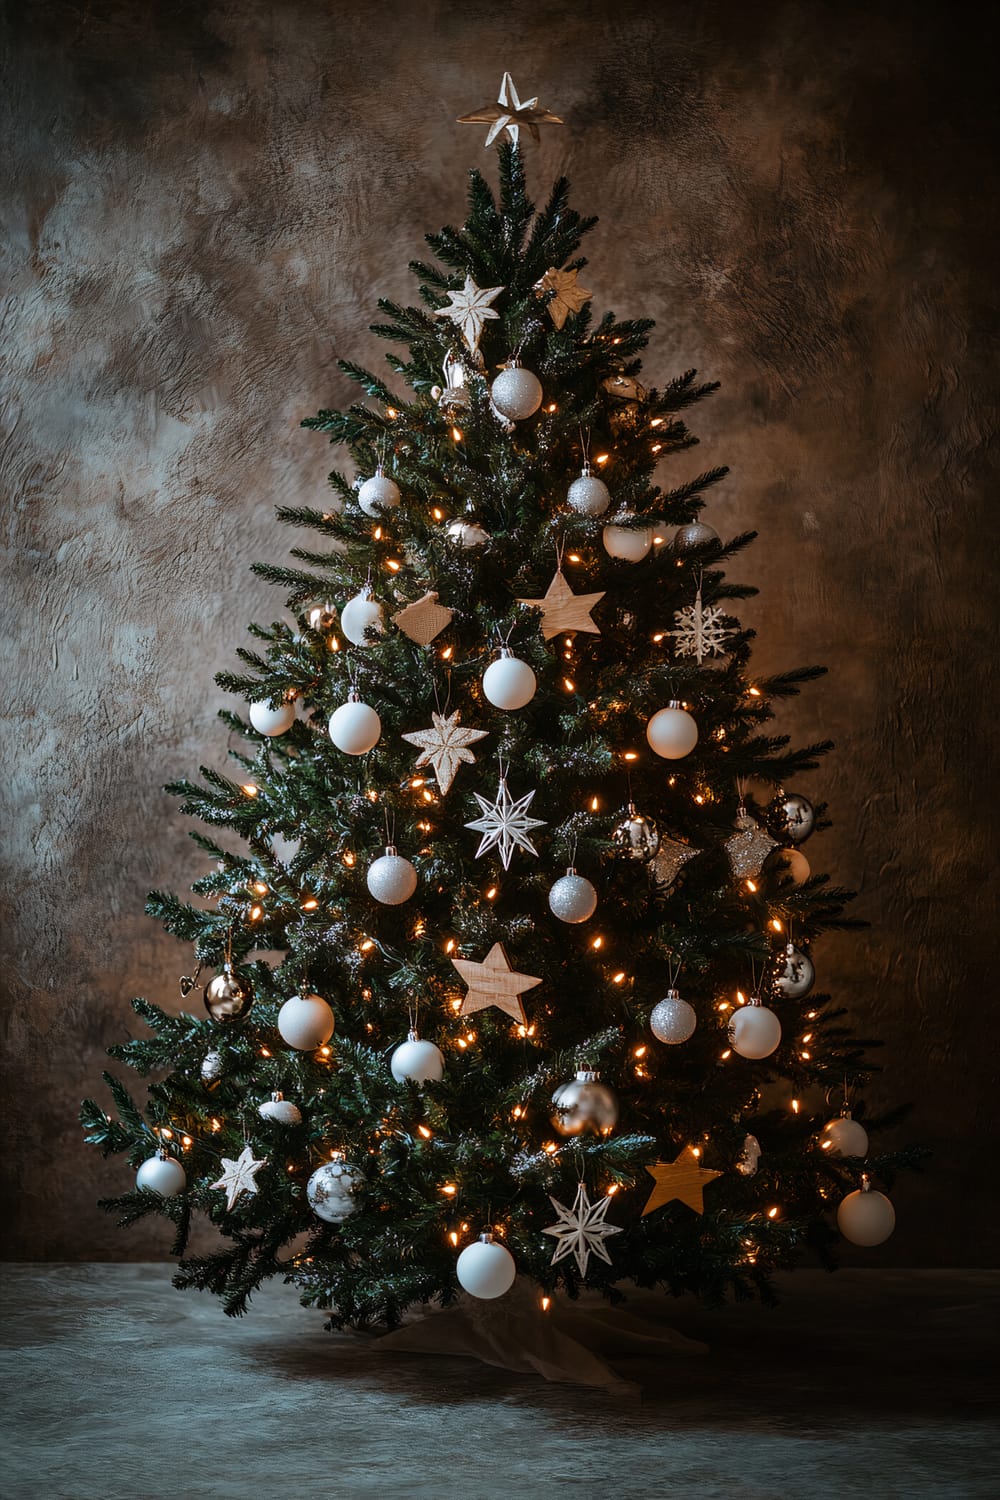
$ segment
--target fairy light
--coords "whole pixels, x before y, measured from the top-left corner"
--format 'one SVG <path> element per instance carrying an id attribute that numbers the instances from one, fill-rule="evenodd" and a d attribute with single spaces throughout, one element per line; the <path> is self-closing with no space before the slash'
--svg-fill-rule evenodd
<path id="1" fill-rule="evenodd" d="M 411 788 L 418 789 L 425 785 L 425 778 L 411 778 L 410 784 Z"/>
<path id="2" fill-rule="evenodd" d="M 594 950 L 599 950 L 603 944 L 603 937 L 599 936 L 593 939 L 591 946 Z"/>
<path id="3" fill-rule="evenodd" d="M 440 652 L 442 660 L 450 660 L 453 654 L 453 646 L 448 645 Z"/>
<path id="4" fill-rule="evenodd" d="M 259 905 L 255 904 L 251 909 L 249 916 L 249 921 L 254 922 L 259 921 L 263 914 L 263 908 Z"/>
<path id="5" fill-rule="evenodd" d="M 641 1045 L 634 1050 L 634 1057 L 639 1058 L 644 1057 L 648 1049 L 646 1045 Z"/>
<path id="6" fill-rule="evenodd" d="M 693 799 L 695 803 L 703 806 L 705 799 L 702 793 L 695 794 Z"/>
<path id="7" fill-rule="evenodd" d="M 545 1142 L 542 1149 L 544 1153 L 550 1155 L 555 1154 L 558 1148 L 555 1142 Z"/>
<path id="8" fill-rule="evenodd" d="M 638 756 L 637 752 L 632 751 L 624 752 L 623 759 L 628 762 L 633 762 L 637 760 Z"/>
<path id="9" fill-rule="evenodd" d="M 547 406 L 546 410 L 550 413 L 554 413 L 557 409 L 557 405 L 554 401 Z"/>
<path id="10" fill-rule="evenodd" d="M 318 909 L 319 903 L 316 898 L 310 898 L 302 902 L 302 911 L 313 911 Z"/>
<path id="11" fill-rule="evenodd" d="M 344 864 L 348 867 L 353 867 L 356 861 L 356 858 L 353 851 L 348 850 L 343 853 L 342 859 Z"/>
<path id="12" fill-rule="evenodd" d="M 768 1209 L 767 1215 L 768 1219 L 774 1221 L 779 1215 L 779 1209 L 776 1205 Z"/>
<path id="13" fill-rule="evenodd" d="M 606 453 L 595 456 L 595 463 L 600 466 L 605 465 L 609 460 L 610 455 Z"/>
<path id="14" fill-rule="evenodd" d="M 269 887 L 262 881 L 257 881 L 252 884 L 252 890 L 259 895 L 267 894 Z"/>
<path id="15" fill-rule="evenodd" d="M 772 918 L 770 924 L 772 930 L 779 933 L 783 930 L 783 926 L 780 920 L 776 918 Z"/>
<path id="16" fill-rule="evenodd" d="M 571 562 L 578 563 L 581 561 L 580 555 L 575 553 L 570 553 L 566 559 Z"/>
<path id="17" fill-rule="evenodd" d="M 381 524 L 375 528 L 373 535 L 374 539 L 378 541 L 382 539 L 382 531 Z"/>
<path id="18" fill-rule="evenodd" d="M 370 951 L 375 945 L 373 940 L 369 938 L 365 938 L 360 945 L 360 951 L 364 953 Z"/>
<path id="19" fill-rule="evenodd" d="M 468 1044 L 464 1037 L 459 1037 L 457 1040 L 457 1045 L 460 1050 L 467 1050 Z"/>
<path id="20" fill-rule="evenodd" d="M 540 1304 L 543 1312 L 547 1312 L 549 1310 L 551 1303 L 551 1298 L 548 1296 L 542 1296 Z"/>
<path id="21" fill-rule="evenodd" d="M 731 1049 L 725 1049 L 720 1055 L 720 1060 L 727 1060 L 732 1056 Z"/>
<path id="22" fill-rule="evenodd" d="M 189 1149 L 193 1145 L 193 1141 L 192 1137 L 188 1135 L 184 1135 L 182 1138 L 182 1145 L 185 1149 Z"/>
<path id="23" fill-rule="evenodd" d="M 463 1002 L 461 998 L 456 998 L 451 1003 L 451 1008 L 458 1013 L 461 1010 Z"/>
<path id="24" fill-rule="evenodd" d="M 368 800 L 374 803 L 379 800 L 379 793 L 374 789 L 370 789 L 365 793 Z"/>
<path id="25" fill-rule="evenodd" d="M 748 690 L 749 695 L 758 699 L 761 695 L 760 690 L 754 686 L 750 686 Z"/>
<path id="26" fill-rule="evenodd" d="M 662 448 L 662 444 L 656 443 L 651 446 L 652 453 L 656 454 L 660 452 Z"/>
<path id="27" fill-rule="evenodd" d="M 820 1142 L 820 1149 L 826 1151 L 830 1150 L 834 1144 L 831 1139 L 827 1138 Z"/>
<path id="28" fill-rule="evenodd" d="M 329 1057 L 332 1053 L 332 1049 L 329 1045 L 325 1044 L 319 1047 L 318 1051 L 320 1056 L 325 1059 Z"/>
<path id="29" fill-rule="evenodd" d="M 806 1013 L 806 1019 L 815 1020 L 818 1016 L 819 1012 L 814 1010 Z"/>
<path id="30" fill-rule="evenodd" d="M 616 984 L 620 984 L 624 982 L 626 975 L 624 971 L 620 971 L 612 977 L 612 982 Z"/>
<path id="31" fill-rule="evenodd" d="M 516 1120 L 522 1118 L 524 1111 L 521 1105 L 515 1105 L 512 1111 L 512 1118 Z"/>
<path id="32" fill-rule="evenodd" d="M 793 1098 L 790 1103 L 790 1107 L 793 1114 L 798 1114 L 800 1111 L 800 1100 L 796 1098 Z"/>
<path id="33" fill-rule="evenodd" d="M 497 886 L 492 886 L 486 891 L 485 896 L 487 900 L 493 900 L 497 896 L 498 890 Z"/>
<path id="34" fill-rule="evenodd" d="M 799 1055 L 801 1060 L 807 1061 L 811 1060 L 812 1055 L 810 1051 L 806 1050 L 801 1050 Z"/>
<path id="35" fill-rule="evenodd" d="M 691 1153 L 695 1158 L 699 1158 L 702 1153 L 701 1148 L 696 1146 L 691 1146 Z"/>
<path id="36" fill-rule="evenodd" d="M 732 1008 L 731 1004 L 727 1001 L 723 1000 L 716 1005 L 719 1012 L 726 1012 Z"/>
<path id="37" fill-rule="evenodd" d="M 801 1039 L 804 1044 L 808 1044 L 812 1041 L 813 1033 L 810 1032 L 803 1035 L 802 1039 Z"/>
<path id="38" fill-rule="evenodd" d="M 650 427 L 654 429 L 658 427 L 663 423 L 664 419 L 662 417 L 658 417 L 652 419 L 650 423 Z"/>
<path id="39" fill-rule="evenodd" d="M 449 1232 L 448 1237 L 453 1247 L 457 1247 L 459 1240 L 459 1234 L 453 1230 Z"/>
<path id="40" fill-rule="evenodd" d="M 388 559 L 386 563 L 387 569 L 393 572 L 398 572 L 401 566 L 400 562 L 394 559 Z"/>
<path id="41" fill-rule="evenodd" d="M 265 1058 L 271 1058 L 272 1055 L 270 1051 L 267 1047 L 261 1047 L 259 1055 Z"/>
<path id="42" fill-rule="evenodd" d="M 387 407 L 387 415 L 389 418 L 394 420 L 399 414 L 395 408 L 390 406 L 391 407 Z"/>
<path id="43" fill-rule="evenodd" d="M 449 1182 L 448 1183 L 442 1184 L 440 1189 L 441 1193 L 447 1196 L 454 1196 L 457 1192 L 457 1184 Z"/>
<path id="44" fill-rule="evenodd" d="M 620 1184 L 616 1182 L 612 1182 L 608 1187 L 606 1191 L 606 1196 L 611 1197 L 615 1196 L 619 1190 Z"/>
<path id="45" fill-rule="evenodd" d="M 452 427 L 452 438 L 457 443 L 462 441 L 463 437 L 461 430 L 456 427 Z"/>
<path id="46" fill-rule="evenodd" d="M 597 812 L 599 808 L 599 798 L 595 795 L 591 801 L 590 808 L 592 812 Z"/>
<path id="47" fill-rule="evenodd" d="M 666 633 L 660 632 L 653 635 L 652 639 L 654 643 L 658 644 L 662 642 Z"/>
<path id="48" fill-rule="evenodd" d="M 439 508 L 435 507 L 432 511 L 432 514 L 435 520 L 440 521 L 443 519 L 443 512 Z"/>
<path id="49" fill-rule="evenodd" d="M 755 884 L 753 880 L 748 878 L 746 882 L 747 889 L 752 893 L 756 893 L 758 889 L 757 885 Z"/>
<path id="50" fill-rule="evenodd" d="M 173 1131 L 168 1127 L 161 1127 L 159 1132 L 162 1138 L 168 1140 L 173 1139 Z"/>
<path id="51" fill-rule="evenodd" d="M 428 1140 L 432 1138 L 432 1132 L 429 1128 L 422 1124 L 417 1127 L 418 1133 L 423 1139 Z"/>
<path id="52" fill-rule="evenodd" d="M 445 944 L 444 950 L 447 955 L 453 952 L 456 946 L 456 942 L 453 938 L 449 938 Z"/>
<path id="53" fill-rule="evenodd" d="M 246 783 L 241 785 L 241 789 L 248 798 L 256 798 L 259 792 L 259 788 L 253 783 Z"/>
<path id="54" fill-rule="evenodd" d="M 568 677 L 564 677 L 563 682 L 565 687 L 568 692 L 575 692 L 575 685 L 572 679 Z"/>

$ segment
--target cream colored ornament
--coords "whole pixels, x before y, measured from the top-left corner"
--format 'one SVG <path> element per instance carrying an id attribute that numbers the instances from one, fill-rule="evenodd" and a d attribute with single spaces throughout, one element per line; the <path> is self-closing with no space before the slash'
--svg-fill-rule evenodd
<path id="1" fill-rule="evenodd" d="M 404 607 L 391 616 L 392 622 L 415 643 L 427 645 L 453 620 L 453 610 L 439 603 L 438 593 L 429 591 L 418 600 Z"/>
<path id="2" fill-rule="evenodd" d="M 448 293 L 452 303 L 450 307 L 437 309 L 435 315 L 450 318 L 460 330 L 471 353 L 476 354 L 486 320 L 497 320 L 500 314 L 489 305 L 502 292 L 505 287 L 478 288 L 467 272 L 463 288 Z"/>
<path id="3" fill-rule="evenodd" d="M 267 1158 L 258 1160 L 254 1158 L 252 1148 L 246 1144 L 238 1159 L 234 1160 L 225 1157 L 221 1157 L 222 1173 L 218 1180 L 209 1185 L 211 1189 L 220 1189 L 226 1192 L 227 1197 L 226 1208 L 231 1211 L 237 1200 L 244 1192 L 252 1196 L 258 1192 L 256 1174 L 266 1164 Z"/>
<path id="4" fill-rule="evenodd" d="M 496 1007 L 524 1025 L 526 1018 L 520 995 L 541 983 L 541 978 L 521 974 L 512 969 L 502 943 L 496 942 L 482 962 L 460 959 L 452 959 L 453 964 L 469 988 L 461 1007 L 459 1015 L 468 1015 L 489 1007 Z"/>
<path id="5" fill-rule="evenodd" d="M 430 765 L 433 769 L 442 797 L 449 791 L 460 763 L 475 764 L 475 758 L 469 746 L 486 736 L 488 732 L 461 726 L 459 722 L 459 711 L 447 716 L 432 711 L 432 728 L 408 733 L 401 736 L 408 743 L 420 747 L 421 751 L 414 768 Z"/>
<path id="6" fill-rule="evenodd" d="M 591 611 L 604 596 L 606 591 L 577 595 L 573 593 L 562 571 L 558 569 L 542 599 L 517 599 L 519 604 L 540 609 L 542 613 L 541 628 L 544 640 L 548 640 L 559 634 L 578 632 L 600 634 L 600 629 L 591 618 Z"/>
<path id="7" fill-rule="evenodd" d="M 718 1171 L 703 1168 L 700 1164 L 700 1157 L 692 1146 L 686 1146 L 672 1164 L 658 1162 L 645 1167 L 654 1180 L 654 1188 L 643 1210 L 642 1218 L 675 1199 L 682 1202 L 699 1214 L 704 1212 L 703 1192 L 705 1187 L 722 1174 Z"/>
<path id="8" fill-rule="evenodd" d="M 564 123 L 561 119 L 544 108 L 539 108 L 537 96 L 522 102 L 509 72 L 505 71 L 499 91 L 497 105 L 489 104 L 457 118 L 457 123 L 488 124 L 490 128 L 484 146 L 489 147 L 504 130 L 514 145 L 518 145 L 520 128 L 524 128 L 537 144 L 540 139 L 538 127 L 540 123 Z"/>
<path id="9" fill-rule="evenodd" d="M 567 316 L 579 312 L 592 297 L 592 292 L 578 285 L 578 269 L 567 271 L 549 268 L 534 286 L 534 291 L 540 296 L 550 293 L 554 294 L 548 302 L 548 310 L 555 328 L 560 329 L 564 326 Z"/>

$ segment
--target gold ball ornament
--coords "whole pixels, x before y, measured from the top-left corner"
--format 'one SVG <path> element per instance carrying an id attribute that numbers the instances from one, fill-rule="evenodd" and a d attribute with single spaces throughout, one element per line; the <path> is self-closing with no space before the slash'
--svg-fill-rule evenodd
<path id="1" fill-rule="evenodd" d="M 253 1002 L 253 994 L 250 986 L 235 974 L 230 964 L 225 964 L 222 971 L 209 983 L 204 992 L 204 1001 L 207 1012 L 215 1022 L 228 1023 L 242 1019 L 251 1009 Z"/>
<path id="2" fill-rule="evenodd" d="M 559 1086 L 552 1096 L 554 1111 L 552 1122 L 557 1131 L 565 1137 L 574 1137 L 589 1131 L 603 1138 L 611 1134 L 618 1120 L 618 1103 L 612 1091 L 600 1081 L 599 1073 L 588 1070 L 579 1070 L 574 1079 Z"/>

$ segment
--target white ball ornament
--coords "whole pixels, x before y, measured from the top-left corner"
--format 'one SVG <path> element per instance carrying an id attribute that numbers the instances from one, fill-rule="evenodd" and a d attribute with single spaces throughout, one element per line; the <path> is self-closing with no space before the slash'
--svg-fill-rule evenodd
<path id="1" fill-rule="evenodd" d="M 163 1151 L 141 1163 L 136 1176 L 136 1188 L 152 1192 L 163 1198 L 174 1198 L 186 1188 L 186 1173 L 182 1164 Z"/>
<path id="2" fill-rule="evenodd" d="M 528 664 L 513 656 L 509 649 L 504 648 L 499 658 L 489 665 L 483 676 L 482 683 L 485 696 L 493 706 L 506 711 L 513 711 L 524 707 L 534 696 L 537 684 L 534 672 Z"/>
<path id="3" fill-rule="evenodd" d="M 390 1059 L 390 1071 L 397 1082 L 410 1081 L 420 1084 L 430 1081 L 440 1081 L 444 1072 L 444 1056 L 436 1045 L 420 1038 L 415 1030 L 408 1032 L 408 1039 L 395 1049 Z"/>
<path id="4" fill-rule="evenodd" d="M 516 1264 L 513 1257 L 505 1247 L 494 1240 L 492 1234 L 482 1234 L 478 1241 L 466 1247 L 459 1256 L 456 1265 L 457 1278 L 463 1289 L 471 1295 L 482 1300 L 490 1300 L 504 1295 L 512 1286 L 516 1277 Z"/>
<path id="5" fill-rule="evenodd" d="M 735 1011 L 729 1026 L 729 1036 L 732 1047 L 740 1056 L 750 1060 L 760 1060 L 769 1056 L 777 1049 L 781 1039 L 781 1026 L 777 1015 L 767 1007 L 763 1006 L 758 997 L 751 997 L 747 1004 Z"/>
<path id="6" fill-rule="evenodd" d="M 382 606 L 372 595 L 370 588 L 367 587 L 346 603 L 341 611 L 340 619 L 342 632 L 351 643 L 359 646 L 370 647 L 378 643 L 370 637 L 373 633 L 380 634 L 384 632 L 384 618 Z"/>
<path id="7" fill-rule="evenodd" d="M 261 1103 L 258 1107 L 258 1113 L 261 1118 L 286 1126 L 293 1126 L 301 1123 L 302 1115 L 298 1107 L 290 1101 L 286 1100 L 280 1092 L 273 1092 L 270 1099 Z"/>
<path id="8" fill-rule="evenodd" d="M 843 1237 L 853 1244 L 864 1247 L 873 1247 L 886 1241 L 894 1231 L 896 1217 L 892 1203 L 887 1196 L 871 1188 L 868 1178 L 864 1176 L 861 1189 L 851 1192 L 841 1201 L 837 1211 L 837 1225 Z"/>
<path id="9" fill-rule="evenodd" d="M 352 692 L 347 702 L 336 709 L 329 721 L 328 730 L 330 738 L 336 748 L 347 754 L 358 756 L 365 754 L 373 748 L 381 736 L 381 721 L 376 711 L 359 700 L 356 694 Z"/>
<path id="10" fill-rule="evenodd" d="M 650 1027 L 654 1035 L 663 1043 L 674 1045 L 687 1041 L 695 1031 L 697 1023 L 697 1016 L 693 1007 L 686 1001 L 682 999 L 676 989 L 670 987 L 665 998 L 654 1007 L 650 1017 Z"/>
<path id="11" fill-rule="evenodd" d="M 416 869 L 410 861 L 397 853 L 395 846 L 387 845 L 383 855 L 373 861 L 368 870 L 366 880 L 369 892 L 380 903 L 393 906 L 402 904 L 414 894 L 418 879 Z"/>
<path id="12" fill-rule="evenodd" d="M 316 1216 L 329 1224 L 340 1224 L 353 1214 L 358 1206 L 356 1197 L 360 1184 L 359 1174 L 343 1160 L 335 1159 L 322 1165 L 313 1172 L 308 1181 L 306 1191 L 308 1202 Z"/>
<path id="13" fill-rule="evenodd" d="M 585 516 L 596 517 L 603 515 L 610 506 L 611 496 L 607 485 L 599 478 L 592 475 L 589 463 L 585 465 L 580 477 L 571 483 L 567 495 L 567 500 L 572 509 Z"/>
<path id="14" fill-rule="evenodd" d="M 280 1036 L 290 1047 L 300 1051 L 312 1051 L 326 1043 L 333 1034 L 335 1027 L 334 1013 L 326 1000 L 314 993 L 303 996 L 293 996 L 284 1003 L 279 1011 L 277 1023 Z"/>
<path id="15" fill-rule="evenodd" d="M 537 377 L 532 372 L 517 365 L 512 365 L 498 374 L 491 386 L 491 399 L 498 412 L 505 418 L 515 421 L 523 420 L 534 414 L 540 407 L 543 397 L 542 387 Z"/>
<path id="16" fill-rule="evenodd" d="M 693 750 L 698 740 L 698 726 L 691 714 L 684 710 L 677 701 L 673 701 L 667 706 L 657 711 L 648 722 L 646 730 L 647 740 L 654 752 L 663 758 L 674 760 L 683 758 Z"/>
<path id="17" fill-rule="evenodd" d="M 490 540 L 489 534 L 473 520 L 460 520 L 451 522 L 447 529 L 448 536 L 459 545 L 468 550 L 482 545 Z"/>
<path id="18" fill-rule="evenodd" d="M 271 737 L 279 736 L 285 733 L 295 721 L 296 717 L 294 703 L 284 701 L 275 708 L 267 700 L 250 704 L 248 717 L 252 726 L 258 733 Z"/>
<path id="19" fill-rule="evenodd" d="M 387 510 L 397 508 L 401 499 L 401 493 L 397 484 L 384 474 L 380 465 L 374 476 L 364 481 L 357 493 L 358 505 L 368 516 L 375 517 Z"/>
<path id="20" fill-rule="evenodd" d="M 863 1126 L 848 1113 L 828 1122 L 823 1131 L 821 1145 L 829 1154 L 838 1156 L 863 1158 L 867 1155 L 869 1147 L 869 1138 Z"/>
<path id="21" fill-rule="evenodd" d="M 548 897 L 550 909 L 559 920 L 571 924 L 586 922 L 596 910 L 598 898 L 596 889 L 588 879 L 577 874 L 575 868 L 571 866 L 551 887 Z"/>
<path id="22" fill-rule="evenodd" d="M 633 528 L 615 524 L 609 524 L 603 528 L 602 539 L 605 550 L 611 558 L 637 564 L 645 559 L 653 545 L 654 533 L 652 528 L 647 527 Z"/>

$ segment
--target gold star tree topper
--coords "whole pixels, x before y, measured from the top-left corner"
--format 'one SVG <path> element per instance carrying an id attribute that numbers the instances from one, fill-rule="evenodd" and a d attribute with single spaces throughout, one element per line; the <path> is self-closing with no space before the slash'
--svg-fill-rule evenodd
<path id="1" fill-rule="evenodd" d="M 577 632 L 600 634 L 600 629 L 590 617 L 590 612 L 604 596 L 605 591 L 578 595 L 573 593 L 560 568 L 554 576 L 544 596 L 539 599 L 518 599 L 519 604 L 540 609 L 542 613 L 541 627 L 544 639 L 548 640 L 558 634 Z"/>
<path id="2" fill-rule="evenodd" d="M 464 285 L 461 289 L 449 291 L 448 295 L 452 303 L 450 307 L 437 309 L 435 315 L 451 319 L 461 331 L 464 339 L 471 353 L 476 354 L 485 322 L 499 318 L 498 312 L 489 305 L 504 290 L 504 286 L 478 288 L 470 275 L 466 273 Z"/>
<path id="3" fill-rule="evenodd" d="M 505 70 L 496 105 L 490 103 L 470 113 L 457 118 L 457 123 L 478 124 L 488 124 L 490 128 L 484 146 L 489 147 L 502 132 L 506 131 L 512 143 L 516 146 L 519 140 L 519 131 L 523 127 L 537 144 L 540 140 L 539 123 L 564 123 L 561 119 L 546 109 L 538 107 L 538 96 L 521 102 L 510 74 Z"/>
<path id="4" fill-rule="evenodd" d="M 718 1171 L 702 1168 L 697 1150 L 689 1145 L 678 1156 L 673 1163 L 658 1162 L 645 1168 L 653 1176 L 654 1186 L 642 1214 L 642 1218 L 670 1202 L 679 1200 L 699 1214 L 704 1212 L 703 1189 L 722 1174 Z"/>
<path id="5" fill-rule="evenodd" d="M 469 746 L 486 736 L 488 732 L 461 726 L 459 722 L 459 711 L 447 716 L 432 711 L 432 728 L 401 735 L 406 742 L 422 748 L 414 768 L 430 765 L 433 769 L 441 795 L 445 795 L 451 787 L 460 763 L 474 764 L 475 758 Z"/>
<path id="6" fill-rule="evenodd" d="M 549 292 L 554 294 L 548 302 L 548 311 L 556 329 L 562 329 L 568 315 L 577 313 L 592 297 L 592 292 L 578 285 L 578 270 L 560 270 L 551 267 L 534 285 L 534 290 L 539 297 Z"/>
<path id="7" fill-rule="evenodd" d="M 255 1160 L 251 1147 L 246 1145 L 237 1160 L 221 1157 L 222 1173 L 219 1179 L 210 1185 L 211 1188 L 225 1190 L 227 1197 L 226 1209 L 231 1211 L 242 1192 L 257 1194 L 256 1174 L 266 1163 L 266 1159 Z"/>
<path id="8" fill-rule="evenodd" d="M 456 958 L 451 961 L 469 988 L 459 1013 L 465 1015 L 494 1006 L 523 1024 L 527 1021 L 520 995 L 541 983 L 541 979 L 513 971 L 502 943 L 496 941 L 482 962 Z"/>

